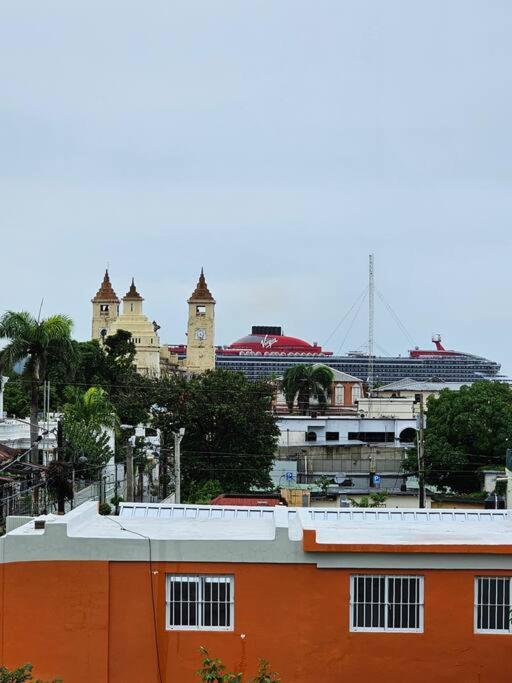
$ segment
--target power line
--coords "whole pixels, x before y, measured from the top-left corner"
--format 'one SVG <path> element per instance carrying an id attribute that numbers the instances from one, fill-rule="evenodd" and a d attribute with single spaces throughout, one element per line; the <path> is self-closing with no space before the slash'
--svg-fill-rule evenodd
<path id="1" fill-rule="evenodd" d="M 136 535 L 148 541 L 149 578 L 150 584 L 153 621 L 153 625 L 155 648 L 157 663 L 158 674 L 160 683 L 163 683 L 162 673 L 160 661 L 160 653 L 158 637 L 158 631 L 157 616 L 155 602 L 155 597 L 153 581 L 153 566 L 152 551 L 151 538 L 134 530 L 126 528 L 123 524 L 109 516 L 109 520 L 116 523 L 122 530 Z"/>

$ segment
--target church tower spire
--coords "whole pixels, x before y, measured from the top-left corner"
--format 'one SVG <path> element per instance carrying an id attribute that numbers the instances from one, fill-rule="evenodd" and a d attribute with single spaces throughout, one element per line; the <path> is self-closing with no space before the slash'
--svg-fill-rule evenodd
<path id="1" fill-rule="evenodd" d="M 202 267 L 199 279 L 195 289 L 188 301 L 189 309 L 187 339 L 187 350 L 185 366 L 188 371 L 198 373 L 215 369 L 214 325 L 215 311 L 215 300 L 208 287 Z"/>
<path id="2" fill-rule="evenodd" d="M 119 305 L 120 301 L 112 287 L 109 276 L 108 269 L 106 269 L 103 280 L 98 291 L 91 301 L 93 306 L 92 325 L 92 339 L 97 339 L 101 341 L 104 339 L 108 332 L 109 327 L 119 315 Z"/>

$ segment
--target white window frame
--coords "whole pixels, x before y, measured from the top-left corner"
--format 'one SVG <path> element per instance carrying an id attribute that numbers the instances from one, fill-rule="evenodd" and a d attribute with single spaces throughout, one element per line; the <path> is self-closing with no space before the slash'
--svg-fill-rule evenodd
<path id="1" fill-rule="evenodd" d="M 512 611 L 512 577 L 508 576 L 488 575 L 481 575 L 474 578 L 474 631 L 476 634 L 507 635 L 512 634 L 512 625 L 511 621 Z M 508 629 L 488 629 L 478 628 L 478 611 L 479 607 L 478 600 L 478 591 L 479 581 L 488 579 L 489 580 L 500 579 L 509 582 L 509 604 L 507 607 L 508 625 Z M 486 609 L 490 610 L 492 606 L 488 605 Z M 494 605 L 494 609 L 498 609 L 498 605 Z"/>
<path id="2" fill-rule="evenodd" d="M 335 386 L 334 395 L 334 401 L 335 405 L 341 406 L 345 405 L 345 384 L 341 383 L 337 383 Z"/>
<path id="3" fill-rule="evenodd" d="M 166 574 L 166 630 L 181 631 L 223 631 L 228 632 L 234 630 L 234 610 L 235 588 L 234 576 L 230 575 L 210 574 Z M 197 619 L 198 623 L 195 625 L 175 625 L 171 624 L 171 613 L 172 605 L 170 597 L 171 595 L 171 584 L 173 580 L 184 581 L 197 582 L 198 587 L 197 592 Z M 208 581 L 214 583 L 227 582 L 230 586 L 230 601 L 225 603 L 227 609 L 229 609 L 229 626 L 211 626 L 202 624 L 202 612 L 201 608 L 204 602 L 203 597 L 204 584 Z"/>
<path id="4" fill-rule="evenodd" d="M 424 633 L 424 576 L 420 575 L 386 574 L 357 574 L 350 576 L 350 602 L 349 606 L 350 620 L 350 631 L 355 632 L 419 633 Z M 419 606 L 418 617 L 419 623 L 417 627 L 397 628 L 388 626 L 389 606 L 389 582 L 396 579 L 413 579 L 418 580 L 418 603 L 410 603 Z M 354 622 L 354 604 L 381 604 L 370 602 L 356 603 L 355 596 L 355 585 L 357 579 L 384 579 L 385 592 L 384 599 L 384 626 L 375 627 L 371 626 L 357 626 Z"/>

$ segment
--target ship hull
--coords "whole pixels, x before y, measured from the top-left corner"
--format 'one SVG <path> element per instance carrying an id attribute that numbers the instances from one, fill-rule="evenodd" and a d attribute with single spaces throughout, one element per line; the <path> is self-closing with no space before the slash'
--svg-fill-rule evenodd
<path id="1" fill-rule="evenodd" d="M 421 381 L 435 379 L 445 382 L 469 383 L 481 379 L 495 380 L 499 378 L 500 364 L 490 360 L 468 354 L 432 356 L 420 358 L 402 357 L 376 357 L 373 364 L 374 384 L 385 384 L 406 378 Z M 216 353 L 216 367 L 240 371 L 252 380 L 282 375 L 290 365 L 301 364 L 322 363 L 338 370 L 359 378 L 365 381 L 368 376 L 368 357 L 310 355 L 298 356 L 286 356 L 266 354 L 258 355 L 224 355 Z"/>

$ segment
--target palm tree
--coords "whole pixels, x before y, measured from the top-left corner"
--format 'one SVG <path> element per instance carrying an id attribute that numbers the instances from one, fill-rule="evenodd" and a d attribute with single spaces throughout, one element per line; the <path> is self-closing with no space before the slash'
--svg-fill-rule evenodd
<path id="1" fill-rule="evenodd" d="M 119 421 L 114 407 L 110 401 L 106 392 L 102 388 L 92 387 L 85 392 L 75 389 L 68 389 L 67 396 L 69 400 L 64 407 L 65 419 L 72 421 L 85 423 L 92 429 L 100 428 L 109 429 L 117 429 Z"/>
<path id="2" fill-rule="evenodd" d="M 46 377 L 48 358 L 52 356 L 58 356 L 64 359 L 69 359 L 73 354 L 71 339 L 72 320 L 66 315 L 55 315 L 43 320 L 35 319 L 29 312 L 19 312 L 7 311 L 0 319 L 0 339 L 8 339 L 8 343 L 0 352 L 0 371 L 5 369 L 12 371 L 17 364 L 23 364 L 22 376 L 30 386 L 30 402 L 31 406 L 30 417 L 31 462 L 37 465 L 39 456 L 37 443 L 38 431 L 38 401 L 39 387 Z"/>
<path id="3" fill-rule="evenodd" d="M 63 431 L 74 461 L 80 458 L 89 464 L 84 469 L 94 472 L 95 468 L 101 468 L 106 465 L 113 453 L 109 443 L 109 436 L 106 430 L 116 430 L 119 426 L 119 421 L 116 411 L 107 394 L 102 388 L 92 387 L 84 392 L 75 388 L 67 388 L 68 402 L 64 405 Z"/>
<path id="4" fill-rule="evenodd" d="M 331 387 L 334 377 L 333 371 L 327 366 L 320 364 L 307 365 L 299 364 L 290 367 L 285 371 L 282 384 L 287 405 L 290 413 L 292 412 L 296 397 L 300 411 L 308 412 L 311 398 L 315 398 L 321 406 L 325 406 L 328 396 L 330 395 Z"/>

